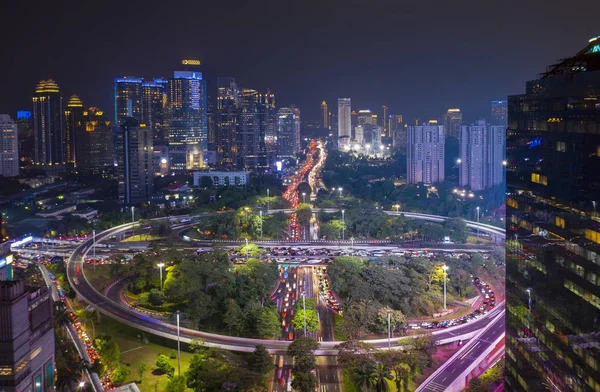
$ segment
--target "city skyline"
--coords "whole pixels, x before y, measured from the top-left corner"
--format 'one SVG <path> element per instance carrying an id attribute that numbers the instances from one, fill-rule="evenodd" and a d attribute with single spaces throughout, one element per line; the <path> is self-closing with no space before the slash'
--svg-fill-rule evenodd
<path id="1" fill-rule="evenodd" d="M 568 55 L 573 43 L 595 36 L 593 9 L 599 10 L 600 5 L 590 2 L 589 6 L 566 10 L 556 4 L 537 1 L 522 5 L 508 30 L 505 21 L 517 2 L 507 2 L 491 11 L 489 6 L 470 1 L 463 8 L 444 5 L 429 10 L 422 5 L 403 6 L 381 1 L 374 4 L 356 1 L 344 6 L 335 2 L 322 6 L 312 21 L 310 32 L 301 22 L 313 8 L 308 4 L 290 6 L 290 11 L 298 16 L 292 21 L 277 17 L 275 3 L 266 3 L 260 8 L 242 4 L 234 8 L 211 4 L 193 5 L 176 21 L 180 27 L 165 35 L 164 30 L 172 25 L 177 7 L 166 10 L 147 4 L 143 19 L 132 18 L 140 9 L 132 4 L 111 7 L 110 2 L 94 7 L 94 13 L 89 13 L 90 5 L 74 4 L 70 7 L 72 29 L 52 30 L 49 38 L 64 45 L 47 45 L 20 18 L 10 18 L 2 28 L 11 31 L 6 50 L 20 60 L 0 65 L 0 80 L 11 95 L 0 98 L 0 112 L 11 114 L 28 107 L 29 92 L 39 80 L 52 78 L 60 85 L 67 97 L 76 93 L 85 101 L 106 111 L 111 106 L 111 79 L 119 76 L 168 77 L 182 57 L 201 59 L 210 92 L 216 90 L 216 77 L 231 75 L 243 85 L 250 85 L 261 91 L 275 91 L 283 108 L 294 103 L 303 111 L 305 120 L 316 121 L 319 116 L 319 102 L 333 102 L 339 97 L 352 97 L 357 107 L 375 110 L 386 104 L 391 113 L 402 113 L 407 119 L 428 117 L 454 107 L 460 107 L 469 121 L 489 115 L 489 101 L 502 99 L 519 91 L 521 81 L 535 78 L 540 60 L 550 62 L 555 58 Z M 9 11 L 29 16 L 25 20 L 43 30 L 59 9 L 41 2 L 35 14 L 14 3 Z M 550 26 L 566 17 L 581 21 L 567 32 L 529 27 L 528 18 L 534 14 Z M 138 50 L 132 51 L 125 45 L 113 46 L 120 34 L 129 32 L 137 38 Z M 476 36 L 460 25 L 483 14 L 487 19 Z M 356 56 L 357 51 L 367 48 L 373 53 L 388 53 L 387 61 L 372 61 L 367 57 Z M 113 60 L 106 64 L 98 62 L 88 45 L 91 39 L 96 42 L 94 53 L 110 52 Z M 107 18 L 127 27 L 124 31 L 106 31 L 99 22 Z M 428 30 L 415 33 L 420 22 L 415 16 L 426 13 L 429 19 Z M 217 39 L 198 39 L 192 37 L 207 37 L 225 23 L 230 27 Z M 195 23 L 196 18 L 187 17 L 200 12 L 216 16 L 205 23 Z M 365 19 L 379 21 L 369 30 L 353 21 Z M 261 38 L 265 45 L 248 45 L 244 42 Z M 440 60 L 449 56 L 462 59 L 455 63 Z M 515 53 L 519 53 L 519 62 L 507 61 Z M 250 40 L 239 40 L 241 30 Z M 344 65 L 343 71 L 337 71 L 337 61 Z M 432 89 L 438 90 L 432 97 L 428 92 Z M 397 61 L 402 61 L 403 67 L 398 70 Z M 232 47 L 230 51 L 222 51 L 221 47 Z M 73 50 L 82 55 L 72 57 Z"/>

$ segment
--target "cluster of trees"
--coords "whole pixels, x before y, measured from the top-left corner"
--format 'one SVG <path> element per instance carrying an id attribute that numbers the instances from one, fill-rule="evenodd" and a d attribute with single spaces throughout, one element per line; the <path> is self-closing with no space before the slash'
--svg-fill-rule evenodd
<path id="1" fill-rule="evenodd" d="M 312 392 L 316 390 L 317 382 L 315 371 L 316 364 L 315 351 L 319 348 L 319 344 L 314 338 L 308 337 L 302 337 L 294 340 L 288 347 L 287 354 L 293 357 L 294 365 L 292 369 L 292 380 L 291 385 L 294 391 L 303 392 Z"/>
<path id="2" fill-rule="evenodd" d="M 274 368 L 271 357 L 264 346 L 258 345 L 251 354 L 240 354 L 213 347 L 205 347 L 197 344 L 193 349 L 194 353 L 187 371 L 180 376 L 171 375 L 165 389 L 166 392 L 180 392 L 191 391 L 198 392 L 224 390 L 233 390 L 243 392 L 253 392 L 266 390 L 268 375 Z"/>
<path id="3" fill-rule="evenodd" d="M 227 238 L 236 239 L 245 238 L 256 239 L 260 238 L 260 234 L 261 220 L 259 210 L 245 206 L 233 212 L 220 214 L 215 216 L 206 216 L 196 227 L 196 231 L 200 239 L 214 239 Z M 288 217 L 285 213 L 270 214 L 268 215 L 263 212 L 262 221 L 262 234 L 264 239 L 275 239 L 282 238 L 283 232 L 287 230 L 287 221 Z M 274 208 L 271 204 L 270 208 Z"/>
<path id="4" fill-rule="evenodd" d="M 304 331 L 304 324 L 305 320 L 306 320 L 306 328 L 307 332 L 316 332 L 319 327 L 319 320 L 317 314 L 316 303 L 315 299 L 311 298 L 306 298 L 302 299 L 298 299 L 294 307 L 294 313 L 293 324 L 296 331 Z M 306 319 L 305 319 L 305 313 L 304 308 L 306 308 Z"/>
<path id="5" fill-rule="evenodd" d="M 363 391 L 372 391 L 383 392 L 389 390 L 388 380 L 395 382 L 397 391 L 408 391 L 409 383 L 418 373 L 422 374 L 425 368 L 432 366 L 432 357 L 435 352 L 435 342 L 430 335 L 415 339 L 402 350 L 378 350 L 371 345 L 357 340 L 349 340 L 337 346 L 339 351 L 338 358 L 338 363 L 343 367 L 355 386 Z"/>
<path id="6" fill-rule="evenodd" d="M 466 392 L 488 392 L 495 389 L 499 384 L 503 382 L 504 378 L 504 374 L 505 360 L 503 359 L 496 364 L 496 365 L 489 369 L 482 375 L 480 377 L 471 379 L 467 387 Z"/>

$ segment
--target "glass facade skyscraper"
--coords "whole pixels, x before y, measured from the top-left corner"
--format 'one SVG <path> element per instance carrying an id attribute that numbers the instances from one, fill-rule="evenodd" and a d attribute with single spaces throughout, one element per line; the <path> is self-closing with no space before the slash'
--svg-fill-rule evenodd
<path id="1" fill-rule="evenodd" d="M 41 80 L 37 86 L 33 98 L 34 145 L 34 156 L 33 163 L 48 174 L 56 175 L 65 171 L 67 159 L 66 148 L 66 136 L 62 97 L 58 85 L 52 80 Z"/>
<path id="2" fill-rule="evenodd" d="M 507 157 L 507 286 L 506 385 L 508 390 L 523 391 L 600 391 L 600 218 L 598 211 L 600 196 L 600 55 L 600 41 L 593 39 L 585 48 L 574 56 L 549 67 L 537 80 L 527 82 L 525 94 L 512 96 L 508 100 Z"/>
<path id="3" fill-rule="evenodd" d="M 142 79 L 134 77 L 124 77 L 114 79 L 114 125 L 118 128 L 126 118 L 130 117 L 142 122 Z"/>

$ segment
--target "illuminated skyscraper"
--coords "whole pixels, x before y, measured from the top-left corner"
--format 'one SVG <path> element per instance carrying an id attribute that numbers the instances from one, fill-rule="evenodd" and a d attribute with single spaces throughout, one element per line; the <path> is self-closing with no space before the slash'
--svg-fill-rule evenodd
<path id="1" fill-rule="evenodd" d="M 278 150 L 277 158 L 292 158 L 300 149 L 300 111 L 296 108 L 281 108 L 278 112 L 278 132 L 277 136 Z"/>
<path id="2" fill-rule="evenodd" d="M 234 79 L 229 77 L 218 77 L 217 102 L 215 120 L 215 143 L 217 151 L 217 165 L 221 168 L 232 170 L 237 166 L 237 155 L 238 147 L 236 143 L 237 137 L 237 127 L 238 99 L 239 91 Z"/>
<path id="3" fill-rule="evenodd" d="M 65 111 L 66 137 L 66 146 L 65 144 L 68 165 L 70 170 L 76 163 L 76 135 L 75 130 L 82 120 L 84 110 L 82 100 L 76 95 L 72 95 L 69 100 Z"/>
<path id="4" fill-rule="evenodd" d="M 506 290 L 506 352 L 505 389 L 509 391 L 600 391 L 600 238 L 599 213 L 600 193 L 600 104 L 597 97 L 600 87 L 600 38 L 594 38 L 578 53 L 546 68 L 537 80 L 527 81 L 525 93 L 508 97 L 507 157 L 507 240 L 513 241 L 507 245 Z"/>
<path id="5" fill-rule="evenodd" d="M 207 151 L 207 101 L 206 82 L 198 68 L 200 62 L 196 60 L 182 60 L 184 71 L 176 71 L 173 78 L 169 80 L 167 97 L 168 119 L 168 140 L 171 170 L 176 171 L 195 170 L 200 168 L 204 165 L 203 158 Z"/>
<path id="6" fill-rule="evenodd" d="M 258 169 L 267 167 L 267 156 L 265 142 L 265 129 L 261 126 L 262 120 L 263 107 L 260 94 L 256 90 L 250 89 L 243 89 L 239 95 L 239 102 L 240 106 L 238 114 L 237 133 L 238 159 L 238 167 L 245 169 Z"/>
<path id="7" fill-rule="evenodd" d="M 321 104 L 320 110 L 321 116 L 321 124 L 322 128 L 326 129 L 330 129 L 330 115 L 326 101 L 323 100 Z"/>
<path id="8" fill-rule="evenodd" d="M 448 109 L 447 113 L 443 114 L 442 124 L 445 126 L 446 136 L 450 136 L 458 138 L 461 130 L 462 124 L 462 114 L 459 109 Z"/>
<path id="9" fill-rule="evenodd" d="M 17 125 L 8 114 L 0 114 L 0 175 L 7 177 L 14 177 L 19 175 L 18 134 Z M 2 240 L 1 235 L 0 240 Z"/>
<path id="10" fill-rule="evenodd" d="M 142 78 L 133 77 L 114 78 L 114 123 L 115 127 L 119 127 L 122 122 L 125 118 L 130 117 L 137 119 L 138 121 L 142 121 Z"/>
<path id="11" fill-rule="evenodd" d="M 277 156 L 277 150 L 278 116 L 276 107 L 274 94 L 268 90 L 266 94 L 262 94 L 260 99 L 261 101 L 260 113 L 261 117 L 261 126 L 264 130 L 265 138 L 265 146 L 267 157 L 267 166 L 274 167 Z"/>
<path id="12" fill-rule="evenodd" d="M 154 173 L 152 165 L 153 147 L 152 133 L 151 129 L 134 118 L 125 118 L 117 133 L 117 162 L 118 186 L 119 198 L 122 204 L 127 205 L 132 205 L 143 202 L 149 201 L 153 190 Z"/>
<path id="13" fill-rule="evenodd" d="M 504 100 L 495 100 L 491 102 L 491 123 L 494 125 L 500 125 L 507 126 L 508 101 Z"/>
<path id="14" fill-rule="evenodd" d="M 18 131 L 19 155 L 19 159 L 29 162 L 33 161 L 34 153 L 34 131 L 32 111 L 21 110 L 17 111 L 16 122 Z"/>
<path id="15" fill-rule="evenodd" d="M 379 117 L 379 123 L 378 125 L 383 129 L 384 133 L 384 137 L 392 137 L 390 133 L 389 132 L 389 125 L 388 127 L 389 122 L 388 111 L 388 107 L 384 105 L 381 108 L 381 114 Z"/>
<path id="16" fill-rule="evenodd" d="M 338 148 L 342 149 L 349 146 L 352 135 L 351 108 L 351 98 L 338 98 Z"/>
<path id="17" fill-rule="evenodd" d="M 154 138 L 162 141 L 163 137 L 162 130 L 165 124 L 164 107 L 166 103 L 164 99 L 168 86 L 168 81 L 159 78 L 154 80 L 153 82 L 142 82 L 142 88 L 141 111 L 141 123 L 147 124 L 152 129 L 154 134 Z"/>
<path id="18" fill-rule="evenodd" d="M 52 174 L 56 175 L 65 171 L 67 158 L 66 151 L 66 139 L 64 117 L 62 98 L 58 85 L 52 80 L 42 81 L 37 84 L 33 98 L 34 140 L 34 164 L 48 174 Z"/>
<path id="19" fill-rule="evenodd" d="M 412 184 L 422 183 L 429 184 L 433 184 L 444 181 L 444 149 L 445 137 L 444 126 L 436 125 L 422 125 L 420 126 L 409 126 L 407 131 L 408 135 L 407 156 L 407 183 Z"/>
<path id="20" fill-rule="evenodd" d="M 407 146 L 407 129 L 404 124 L 402 115 L 392 115 L 389 121 L 389 125 L 393 141 L 392 142 L 393 148 L 405 151 Z"/>
<path id="21" fill-rule="evenodd" d="M 89 175 L 105 175 L 110 174 L 114 171 L 113 146 L 113 133 L 111 121 L 104 113 L 97 108 L 93 107 L 83 111 L 80 120 L 74 130 L 76 143 L 75 148 L 77 159 L 77 172 Z"/>

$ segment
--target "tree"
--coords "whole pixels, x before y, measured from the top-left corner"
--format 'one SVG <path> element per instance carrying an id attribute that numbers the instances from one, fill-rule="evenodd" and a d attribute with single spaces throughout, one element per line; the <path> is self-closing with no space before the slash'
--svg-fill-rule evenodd
<path id="1" fill-rule="evenodd" d="M 413 344 L 413 349 L 418 352 L 423 353 L 427 359 L 426 366 L 430 367 L 432 363 L 433 355 L 436 350 L 436 343 L 432 336 L 433 335 L 424 335 L 424 336 L 414 339 Z"/>
<path id="2" fill-rule="evenodd" d="M 353 303 L 344 311 L 344 326 L 346 335 L 352 339 L 358 339 L 365 334 L 370 326 L 373 325 L 376 320 L 377 314 L 377 309 L 371 301 L 358 301 L 360 302 Z"/>
<path id="3" fill-rule="evenodd" d="M 471 260 L 472 264 L 478 267 L 480 267 L 484 265 L 485 264 L 485 260 L 481 254 L 479 253 L 473 253 L 471 256 Z"/>
<path id="4" fill-rule="evenodd" d="M 373 369 L 373 376 L 375 387 L 378 392 L 385 392 L 389 390 L 389 386 L 386 380 L 392 380 L 393 378 L 388 366 L 385 364 L 380 362 L 375 365 Z"/>
<path id="5" fill-rule="evenodd" d="M 358 340 L 348 340 L 334 347 L 338 350 L 338 363 L 343 367 L 352 370 L 356 369 L 364 365 L 368 365 L 370 366 L 375 362 L 374 355 L 376 350 L 374 346 L 368 343 L 365 343 Z"/>
<path id="6" fill-rule="evenodd" d="M 235 330 L 236 334 L 241 328 L 243 319 L 243 313 L 237 302 L 231 298 L 227 298 L 225 305 L 225 312 L 223 316 L 223 321 L 229 328 L 231 335 Z"/>
<path id="7" fill-rule="evenodd" d="M 183 376 L 174 376 L 169 379 L 165 388 L 165 392 L 184 392 L 188 391 L 188 389 L 186 383 L 186 377 L 182 375 Z"/>
<path id="8" fill-rule="evenodd" d="M 301 338 L 294 340 L 288 347 L 287 353 L 294 358 L 294 367 L 292 370 L 293 377 L 292 386 L 293 389 L 301 392 L 312 392 L 316 387 L 316 378 L 312 373 L 316 365 L 316 359 L 314 353 L 318 348 L 319 344 L 314 338 L 306 337 L 301 337 Z"/>
<path id="9" fill-rule="evenodd" d="M 104 335 L 94 340 L 94 344 L 99 355 L 103 362 L 110 367 L 117 367 L 120 361 L 120 349 L 117 343 L 109 336 Z"/>
<path id="10" fill-rule="evenodd" d="M 316 332 L 319 327 L 319 323 L 316 309 L 312 309 L 306 308 L 306 330 L 310 332 Z M 299 331 L 304 331 L 304 310 L 301 306 L 300 309 L 295 312 L 293 320 L 293 324 L 295 329 Z M 298 304 L 302 305 L 302 301 L 297 301 L 297 306 Z"/>
<path id="11" fill-rule="evenodd" d="M 174 372 L 174 367 L 171 365 L 170 360 L 168 356 L 160 353 L 156 362 L 156 367 L 165 374 L 166 374 L 170 377 L 173 376 Z"/>
<path id="12" fill-rule="evenodd" d="M 465 392 L 488 392 L 488 389 L 482 382 L 479 378 L 474 378 L 470 380 Z"/>
<path id="13" fill-rule="evenodd" d="M 139 378 L 140 385 L 142 382 L 143 384 L 143 376 L 145 372 L 147 367 L 145 363 L 141 362 L 137 365 L 137 371 Z"/>
<path id="14" fill-rule="evenodd" d="M 125 381 L 130 374 L 131 372 L 129 368 L 125 367 L 119 367 L 113 371 L 111 379 L 114 384 L 118 386 L 123 385 Z"/>
<path id="15" fill-rule="evenodd" d="M 391 311 L 390 318 L 390 324 L 392 330 L 396 328 L 405 324 L 406 322 L 406 318 L 402 312 L 398 310 L 393 310 L 388 307 L 382 307 L 378 310 L 377 317 L 378 324 L 383 331 L 387 331 L 388 325 L 388 311 Z"/>
<path id="16" fill-rule="evenodd" d="M 279 334 L 280 332 L 279 315 L 278 317 L 277 309 L 273 307 L 265 307 L 260 310 L 256 319 L 256 324 L 255 329 L 259 336 L 263 338 L 273 338 Z"/>
<path id="17" fill-rule="evenodd" d="M 165 300 L 165 296 L 163 292 L 157 289 L 154 288 L 150 290 L 148 299 L 150 303 L 151 304 L 155 306 L 159 306 L 163 304 Z"/>
<path id="18" fill-rule="evenodd" d="M 199 184 L 201 188 L 212 188 L 213 186 L 213 182 L 210 176 L 202 176 L 200 179 L 200 184 Z"/>
<path id="19" fill-rule="evenodd" d="M 265 346 L 261 344 L 256 346 L 249 360 L 249 369 L 259 374 L 263 375 L 267 373 L 272 370 L 274 366 L 271 357 L 268 352 Z"/>
<path id="20" fill-rule="evenodd" d="M 397 391 L 408 390 L 409 381 L 411 374 L 411 370 L 409 365 L 403 362 L 401 362 L 394 365 L 393 369 L 395 373 L 395 380 Z"/>
<path id="21" fill-rule="evenodd" d="M 374 379 L 373 364 L 361 364 L 358 368 L 354 369 L 351 374 L 352 379 L 355 385 L 360 391 L 364 392 L 368 392 L 373 390 L 374 386 Z"/>

